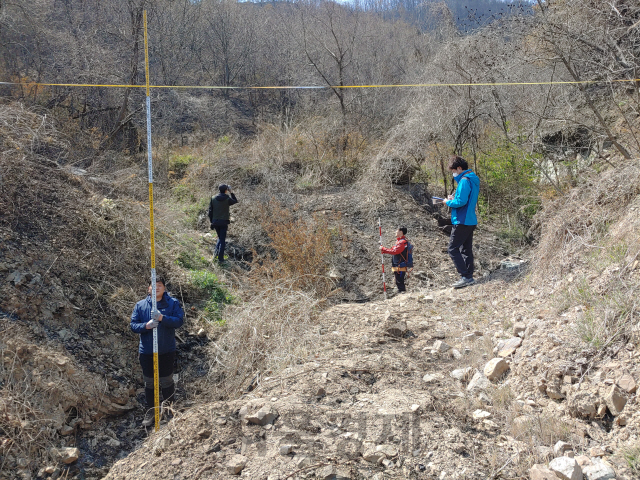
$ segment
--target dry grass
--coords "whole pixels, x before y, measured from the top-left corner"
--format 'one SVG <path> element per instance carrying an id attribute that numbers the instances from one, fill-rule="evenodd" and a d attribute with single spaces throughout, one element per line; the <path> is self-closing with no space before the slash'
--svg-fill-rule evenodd
<path id="1" fill-rule="evenodd" d="M 633 163 L 600 173 L 585 174 L 579 185 L 566 195 L 549 203 L 535 219 L 536 225 L 540 232 L 540 240 L 533 258 L 532 272 L 534 281 L 558 279 L 575 267 L 577 261 L 587 253 L 604 248 L 603 241 L 618 243 L 626 236 L 638 237 L 632 233 L 638 229 L 637 222 L 627 223 L 622 231 L 617 234 L 618 238 L 611 234 L 617 230 L 616 223 L 622 221 L 629 212 L 628 207 L 637 197 L 640 192 L 640 168 Z M 630 220 L 637 219 L 637 215 L 633 215 Z"/>
<path id="2" fill-rule="evenodd" d="M 316 317 L 326 305 L 325 299 L 331 292 L 334 284 L 327 274 L 331 265 L 332 253 L 339 247 L 342 236 L 340 228 L 332 229 L 327 218 L 318 216 L 303 218 L 298 216 L 296 211 L 284 207 L 272 199 L 260 215 L 262 226 L 270 241 L 266 255 L 260 256 L 255 252 L 249 275 L 242 282 L 243 304 L 227 308 L 224 332 L 210 350 L 213 361 L 209 378 L 217 397 L 224 398 L 234 397 L 258 385 L 264 376 L 271 376 L 308 357 L 319 333 L 314 327 Z"/>
<path id="3" fill-rule="evenodd" d="M 212 362 L 209 377 L 216 398 L 233 398 L 259 384 L 264 376 L 271 376 L 285 368 L 305 359 L 312 350 L 314 341 L 319 333 L 314 328 L 316 318 L 319 312 L 319 301 L 313 293 L 303 292 L 295 288 L 296 278 L 286 282 L 282 280 L 276 283 L 265 282 L 261 289 L 256 289 L 253 297 L 239 306 L 229 308 L 226 313 L 227 320 L 224 332 L 219 339 L 211 344 L 209 351 Z"/>
<path id="4" fill-rule="evenodd" d="M 103 385 L 71 363 L 70 359 L 51 348 L 28 342 L 21 334 L 16 334 L 16 325 L 11 325 L 8 320 L 3 320 L 0 344 L 0 477 L 11 472 L 28 472 L 52 461 L 49 449 L 67 445 L 74 437 L 60 437 L 59 432 L 63 425 L 89 419 L 92 411 L 100 402 Z"/>
<path id="5" fill-rule="evenodd" d="M 266 279 L 273 283 L 286 282 L 293 279 L 297 289 L 312 291 L 321 297 L 328 295 L 334 284 L 327 275 L 330 265 L 330 258 L 335 249 L 334 242 L 342 237 L 340 225 L 332 229 L 327 218 L 317 214 L 307 218 L 297 217 L 296 212 L 282 206 L 272 200 L 268 205 L 262 208 L 262 227 L 270 239 L 270 246 L 276 254 L 275 258 L 268 257 L 255 260 L 252 269 L 252 278 Z"/>

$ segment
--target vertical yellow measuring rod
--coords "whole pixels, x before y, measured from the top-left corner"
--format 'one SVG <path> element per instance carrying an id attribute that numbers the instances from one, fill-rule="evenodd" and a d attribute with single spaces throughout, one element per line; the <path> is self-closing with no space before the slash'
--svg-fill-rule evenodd
<path id="1" fill-rule="evenodd" d="M 155 252 L 154 217 L 153 194 L 153 169 L 152 152 L 151 129 L 151 113 L 149 79 L 148 39 L 147 32 L 147 11 L 143 11 L 144 31 L 145 63 L 146 99 L 147 150 L 148 152 L 148 179 L 149 197 L 150 231 L 151 267 L 151 280 L 152 290 L 151 294 L 152 306 L 152 312 L 157 312 L 156 285 Z M 158 332 L 157 327 L 153 329 L 153 355 L 154 377 L 154 399 L 155 431 L 159 430 L 160 417 L 159 398 L 159 373 L 158 350 Z"/>

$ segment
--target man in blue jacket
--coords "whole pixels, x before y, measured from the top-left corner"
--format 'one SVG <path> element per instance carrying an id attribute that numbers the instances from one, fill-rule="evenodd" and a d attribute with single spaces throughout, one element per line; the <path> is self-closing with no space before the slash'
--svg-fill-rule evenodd
<path id="1" fill-rule="evenodd" d="M 215 229 L 217 234 L 218 238 L 214 253 L 214 257 L 220 262 L 224 262 L 224 253 L 226 242 L 227 229 L 230 222 L 230 206 L 239 202 L 229 186 L 222 183 L 219 187 L 219 192 L 216 196 L 211 198 L 208 211 L 208 216 L 211 223 L 211 230 Z"/>
<path id="2" fill-rule="evenodd" d="M 140 335 L 139 350 L 139 360 L 142 368 L 145 388 L 146 411 L 142 426 L 148 427 L 154 424 L 155 419 L 154 410 L 154 377 L 153 354 L 153 329 L 157 328 L 159 375 L 159 385 L 165 404 L 173 400 L 175 389 L 173 377 L 173 369 L 176 349 L 175 336 L 175 330 L 183 325 L 184 313 L 178 300 L 171 297 L 165 290 L 165 280 L 158 276 L 156 286 L 157 311 L 152 311 L 152 305 L 151 296 L 152 288 L 150 284 L 147 298 L 136 303 L 132 313 L 130 327 L 133 332 Z"/>
<path id="3" fill-rule="evenodd" d="M 463 288 L 475 283 L 473 278 L 474 268 L 474 260 L 472 248 L 473 234 L 477 225 L 476 208 L 479 193 L 480 181 L 476 174 L 469 170 L 467 162 L 459 156 L 451 156 L 449 163 L 449 169 L 458 186 L 454 195 L 449 195 L 444 203 L 452 209 L 451 220 L 453 224 L 450 237 L 448 252 L 461 278 L 451 286 L 455 288 Z"/>

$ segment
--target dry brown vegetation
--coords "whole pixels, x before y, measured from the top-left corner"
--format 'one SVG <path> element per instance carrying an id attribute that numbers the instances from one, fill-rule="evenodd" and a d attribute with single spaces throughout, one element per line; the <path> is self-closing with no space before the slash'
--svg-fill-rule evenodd
<path id="1" fill-rule="evenodd" d="M 141 11 L 147 6 L 151 14 L 153 77 L 165 83 L 240 85 L 275 84 L 475 83 L 603 79 L 595 85 L 459 86 L 432 89 L 314 90 L 192 92 L 158 91 L 153 107 L 158 269 L 170 278 L 172 292 L 190 306 L 188 329 L 204 328 L 212 341 L 207 348 L 208 375 L 198 386 L 201 395 L 227 400 L 240 397 L 309 358 L 319 337 L 318 319 L 344 286 L 336 267 L 345 263 L 350 239 L 344 229 L 345 219 L 316 205 L 305 211 L 296 201 L 341 188 L 354 192 L 356 215 L 369 222 L 397 198 L 423 216 L 425 212 L 396 190 L 417 182 L 428 199 L 430 190 L 448 193 L 452 187 L 445 161 L 451 153 L 464 155 L 483 180 L 481 210 L 483 222 L 503 223 L 498 233 L 519 245 L 537 241 L 526 286 L 554 295 L 557 313 L 579 308 L 570 338 L 594 364 L 638 339 L 638 202 L 640 171 L 632 158 L 638 156 L 638 90 L 628 80 L 638 71 L 639 8 L 630 2 L 560 2 L 526 17 L 512 17 L 467 36 L 458 36 L 445 6 L 440 4 L 442 23 L 436 31 L 420 32 L 405 22 L 391 22 L 371 5 L 354 8 L 329 2 L 262 5 L 222 2 L 117 1 L 91 2 L 42 0 L 23 6 L 0 4 L 0 80 L 18 80 L 19 88 L 1 87 L 8 99 L 0 105 L 0 273 L 7 279 L 0 287 L 1 314 L 87 332 L 125 333 L 132 304 L 144 294 L 149 270 L 147 198 L 141 90 L 91 90 L 36 87 L 33 78 L 140 83 Z M 0 373 L 0 471 L 33 470 L 60 436 L 48 423 L 54 415 L 70 416 L 71 406 L 53 414 L 45 409 L 63 379 L 31 376 L 29 365 L 12 346 L 3 345 Z M 519 473 L 524 476 L 540 445 L 572 438 L 565 425 L 549 416 L 525 417 L 508 384 L 494 390 L 490 399 L 509 434 L 526 445 Z M 222 181 L 243 190 L 231 229 L 238 268 L 221 269 L 211 262 L 206 211 L 208 199 Z M 438 404 L 452 422 L 463 422 L 476 402 L 457 399 Z M 473 312 L 477 326 L 490 321 L 498 310 L 483 298 Z M 492 353 L 489 339 L 463 360 L 476 368 Z M 630 445 L 624 454 L 637 470 L 638 450 Z M 497 475 L 505 458 L 497 451 L 490 470 Z M 134 356 L 135 338 L 125 337 L 129 363 Z M 76 390 L 81 382 L 68 372 L 67 390 Z M 348 261 L 367 263 L 364 247 Z M 443 284 L 447 276 L 431 271 L 428 278 Z M 108 42 L 94 26 L 107 23 Z M 74 415 L 85 416 L 88 406 L 77 404 Z M 509 331 L 513 319 L 502 318 L 502 330 Z M 454 315 L 450 304 L 439 311 Z M 140 380 L 129 371 L 126 381 Z"/>

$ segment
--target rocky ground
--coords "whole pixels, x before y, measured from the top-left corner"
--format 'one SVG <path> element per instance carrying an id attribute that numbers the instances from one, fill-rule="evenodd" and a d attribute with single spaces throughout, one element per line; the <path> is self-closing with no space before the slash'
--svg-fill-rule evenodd
<path id="1" fill-rule="evenodd" d="M 21 219 L 0 229 L 0 428 L 0 477 L 25 479 L 234 478 L 282 479 L 311 478 L 434 478 L 637 479 L 640 467 L 639 412 L 635 388 L 640 376 L 636 304 L 614 295 L 613 302 L 632 306 L 626 313 L 634 322 L 595 348 L 575 329 L 597 311 L 594 292 L 607 292 L 613 285 L 638 285 L 637 222 L 634 218 L 640 192 L 629 190 L 627 201 L 635 205 L 616 218 L 619 204 L 603 205 L 608 185 L 595 183 L 592 189 L 579 189 L 567 198 L 589 212 L 606 212 L 612 245 L 590 238 L 577 228 L 603 230 L 583 212 L 558 211 L 560 219 L 584 218 L 584 224 L 557 227 L 562 234 L 543 232 L 555 219 L 545 219 L 540 247 L 524 254 L 529 260 L 521 263 L 495 233 L 483 225 L 476 234 L 478 284 L 458 292 L 446 286 L 456 278 L 435 220 L 409 196 L 396 191 L 392 198 L 364 199 L 355 189 L 332 189 L 300 195 L 295 199 L 305 213 L 325 215 L 343 231 L 345 247 L 336 253 L 331 273 L 337 287 L 334 303 L 305 334 L 310 354 L 291 368 L 260 372 L 242 397 L 213 403 L 207 394 L 208 344 L 217 341 L 213 330 L 202 332 L 197 306 L 186 297 L 187 324 L 178 334 L 178 398 L 172 420 L 164 420 L 158 434 L 140 428 L 142 385 L 136 354 L 137 338 L 128 331 L 128 314 L 138 294 L 136 275 L 147 275 L 140 260 L 126 287 L 113 283 L 122 264 L 110 255 L 116 248 L 129 266 L 139 256 L 142 229 L 134 236 L 129 216 L 142 208 L 135 205 L 122 213 L 101 207 L 103 197 L 83 193 L 95 233 L 84 238 L 82 225 L 71 231 L 59 201 L 56 226 L 29 231 Z M 393 244 L 393 228 L 405 223 L 415 247 L 416 264 L 407 294 L 382 297 L 376 224 L 381 216 L 387 245 Z M 230 234 L 231 247 L 247 253 L 259 234 L 245 201 Z M 247 270 L 242 254 L 220 276 L 226 283 Z M 560 265 L 560 273 L 546 276 L 539 268 L 541 255 Z M 204 250 L 211 247 L 206 232 L 190 232 Z M 579 195 L 593 195 L 596 208 Z M 173 244 L 162 245 L 167 259 Z M 88 182 L 81 187 L 90 193 L 94 187 Z"/>
<path id="2" fill-rule="evenodd" d="M 638 478 L 621 452 L 638 444 L 640 416 L 635 393 L 640 373 L 637 345 L 622 343 L 612 352 L 595 356 L 577 346 L 569 326 L 581 310 L 577 305 L 561 314 L 549 304 L 550 287 L 541 292 L 526 285 L 518 275 L 499 271 L 467 290 L 423 290 L 363 304 L 344 304 L 329 309 L 314 333 L 318 348 L 307 361 L 272 377 L 265 373 L 256 389 L 235 401 L 203 404 L 180 415 L 137 450 L 114 466 L 106 478 L 115 480 L 154 478 L 233 478 L 237 476 L 260 479 L 313 478 L 331 479 L 348 478 L 499 478 L 572 479 Z"/>

